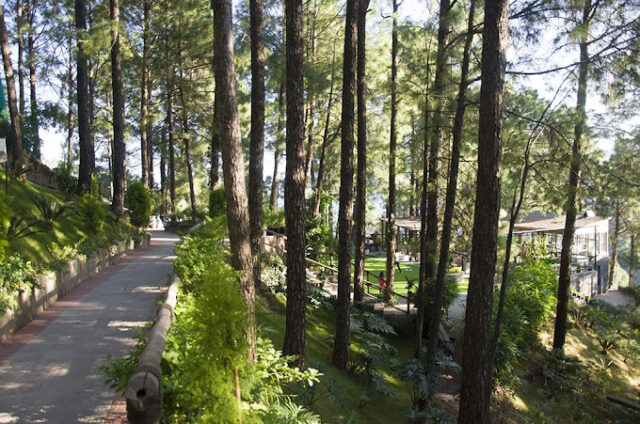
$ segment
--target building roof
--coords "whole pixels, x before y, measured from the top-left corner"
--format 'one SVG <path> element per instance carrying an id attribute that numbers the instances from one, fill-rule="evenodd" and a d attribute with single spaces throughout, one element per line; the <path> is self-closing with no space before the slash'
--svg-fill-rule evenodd
<path id="1" fill-rule="evenodd" d="M 395 220 L 395 223 L 397 227 L 402 228 L 409 231 L 420 231 L 421 225 L 421 221 L 418 219 L 407 219 L 399 218 Z"/>
<path id="2" fill-rule="evenodd" d="M 557 217 L 535 220 L 528 220 L 525 222 L 516 223 L 514 227 L 514 233 L 542 232 L 561 234 L 564 232 L 565 222 L 565 216 L 555 216 Z M 577 217 L 575 224 L 576 229 L 595 226 L 603 221 L 608 221 L 608 217 L 595 216 Z"/>

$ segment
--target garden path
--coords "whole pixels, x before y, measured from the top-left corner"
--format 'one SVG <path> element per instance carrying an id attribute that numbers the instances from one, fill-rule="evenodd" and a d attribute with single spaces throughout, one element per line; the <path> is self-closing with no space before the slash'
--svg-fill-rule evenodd
<path id="1" fill-rule="evenodd" d="M 104 377 L 97 367 L 105 363 L 106 356 L 122 357 L 132 347 L 137 328 L 145 325 L 152 317 L 158 296 L 164 291 L 168 276 L 173 271 L 174 249 L 177 237 L 171 233 L 152 231 L 151 246 L 145 250 L 134 252 L 116 264 L 88 279 L 71 293 L 56 303 L 0 346 L 0 423 L 105 423 L 110 410 L 114 409 L 116 394 L 106 386 Z"/>

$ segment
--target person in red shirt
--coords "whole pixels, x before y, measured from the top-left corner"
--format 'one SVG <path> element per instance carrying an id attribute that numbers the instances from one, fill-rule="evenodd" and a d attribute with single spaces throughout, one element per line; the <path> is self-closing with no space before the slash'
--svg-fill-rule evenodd
<path id="1" fill-rule="evenodd" d="M 379 285 L 381 288 L 385 288 L 387 285 L 387 284 L 384 273 L 385 272 L 381 271 L 378 277 Z"/>

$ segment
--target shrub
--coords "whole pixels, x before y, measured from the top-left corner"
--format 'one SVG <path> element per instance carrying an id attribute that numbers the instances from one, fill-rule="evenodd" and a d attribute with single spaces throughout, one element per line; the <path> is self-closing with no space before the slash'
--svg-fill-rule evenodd
<path id="1" fill-rule="evenodd" d="M 501 333 L 496 354 L 498 367 L 504 377 L 508 377 L 510 367 L 518 360 L 521 350 L 525 347 L 535 342 L 543 324 L 552 316 L 556 303 L 555 290 L 557 279 L 555 271 L 546 261 L 533 258 L 529 258 L 514 268 L 510 273 L 505 302 Z M 498 296 L 494 296 L 494 318 L 497 311 Z"/>
<path id="2" fill-rule="evenodd" d="M 442 314 L 447 314 L 450 307 L 458 295 L 457 288 L 457 284 L 453 278 L 446 278 L 445 283 L 442 302 Z M 425 318 L 424 324 L 425 328 L 428 328 L 432 316 L 433 300 L 435 296 L 435 281 L 433 280 L 427 279 L 425 285 Z"/>
<path id="3" fill-rule="evenodd" d="M 609 289 L 616 286 L 621 289 L 629 285 L 629 275 L 627 271 L 616 261 L 614 265 L 615 268 L 613 281 L 609 281 Z"/>
<path id="4" fill-rule="evenodd" d="M 58 189 L 67 196 L 67 198 L 71 196 L 75 192 L 76 188 L 76 181 L 72 174 L 71 169 L 66 163 L 60 162 L 56 170 Z"/>
<path id="5" fill-rule="evenodd" d="M 631 285 L 632 286 L 624 287 L 620 287 L 620 292 L 632 297 L 636 307 L 640 305 L 640 287 Z"/>
<path id="6" fill-rule="evenodd" d="M 272 228 L 285 227 L 285 220 L 284 209 L 274 210 L 268 208 L 264 208 L 263 213 L 263 224 L 265 227 Z"/>
<path id="7" fill-rule="evenodd" d="M 88 233 L 94 235 L 100 234 L 103 232 L 106 213 L 103 206 L 97 196 L 89 194 L 84 194 L 79 202 L 78 208 L 85 224 L 85 227 Z"/>
<path id="8" fill-rule="evenodd" d="M 4 257 L 4 253 L 8 242 L 6 238 L 7 231 L 9 223 L 9 217 L 8 219 L 9 210 L 5 201 L 4 194 L 0 189 L 0 262 Z"/>
<path id="9" fill-rule="evenodd" d="M 281 256 L 277 254 L 264 252 L 261 256 L 261 282 L 271 289 L 272 292 L 277 293 L 284 293 L 286 290 L 286 266 Z"/>
<path id="10" fill-rule="evenodd" d="M 163 383 L 164 405 L 163 415 L 167 422 L 181 422 L 224 423 L 237 422 L 242 414 L 242 422 L 251 423 L 319 422 L 318 418 L 294 402 L 294 397 L 285 391 L 301 385 L 306 387 L 317 381 L 320 374 L 313 369 L 301 370 L 287 366 L 295 358 L 281 355 L 269 340 L 258 337 L 256 348 L 257 363 L 248 364 L 248 346 L 245 339 L 246 309 L 238 283 L 238 274 L 228 263 L 229 255 L 220 242 L 225 235 L 224 219 L 213 219 L 177 248 L 176 272 L 182 277 L 176 312 L 176 319 L 169 333 L 163 357 Z M 242 412 L 235 397 L 236 375 L 240 380 L 243 408 Z"/>
<path id="11" fill-rule="evenodd" d="M 306 248 L 311 251 L 312 255 L 317 252 L 332 252 L 336 250 L 337 246 L 337 242 L 333 235 L 333 231 L 329 225 L 324 224 L 320 218 L 314 219 L 307 219 L 306 237 L 307 239 L 306 244 Z"/>
<path id="12" fill-rule="evenodd" d="M 213 218 L 224 215 L 226 215 L 226 205 L 225 192 L 223 187 L 221 187 L 210 191 L 209 196 L 209 217 Z"/>
<path id="13" fill-rule="evenodd" d="M 129 211 L 130 223 L 137 228 L 145 228 L 149 223 L 151 212 L 151 197 L 147 188 L 146 189 L 140 181 L 136 181 L 128 184 L 126 195 L 126 204 Z"/>
<path id="14" fill-rule="evenodd" d="M 30 261 L 25 261 L 18 253 L 5 258 L 0 264 L 0 316 L 3 316 L 7 309 L 15 305 L 15 295 L 22 290 L 27 290 L 34 287 L 38 287 L 35 270 Z"/>
<path id="15" fill-rule="evenodd" d="M 165 396 L 164 416 L 176 422 L 237 422 L 240 414 L 234 395 L 235 375 L 243 366 L 247 357 L 247 345 L 244 335 L 246 320 L 246 310 L 237 281 L 237 273 L 228 265 L 224 263 L 222 248 L 218 243 L 218 250 L 209 249 L 203 272 L 193 276 L 194 281 L 188 281 L 189 285 L 198 289 L 189 292 L 181 291 L 176 311 L 176 319 L 169 334 L 164 355 L 163 383 Z"/>

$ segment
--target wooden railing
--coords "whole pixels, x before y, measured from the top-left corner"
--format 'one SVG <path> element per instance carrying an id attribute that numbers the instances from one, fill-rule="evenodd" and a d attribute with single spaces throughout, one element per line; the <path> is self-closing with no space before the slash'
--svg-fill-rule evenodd
<path id="1" fill-rule="evenodd" d="M 166 296 L 165 302 L 160 307 L 157 313 L 155 323 L 151 331 L 148 342 L 140 357 L 137 368 L 129 380 L 125 392 L 127 411 L 127 419 L 130 424 L 152 424 L 159 423 L 162 409 L 162 380 L 161 361 L 167 334 L 173 319 L 173 312 L 176 302 L 179 279 L 174 275 Z"/>
<path id="2" fill-rule="evenodd" d="M 410 314 L 411 312 L 411 292 L 406 296 L 374 283 L 365 278 L 363 282 L 366 291 L 365 293 L 372 297 L 376 297 L 371 294 L 371 290 L 377 290 L 377 297 L 383 297 L 384 297 L 386 292 L 394 300 L 390 305 L 396 309 L 405 313 Z M 338 269 L 333 266 L 314 260 L 305 255 L 306 262 L 312 265 L 321 267 L 337 275 Z M 267 229 L 265 231 L 268 235 L 280 237 L 286 240 L 286 236 Z M 288 252 L 280 247 L 266 243 L 271 247 L 285 254 Z M 406 301 L 406 308 L 402 308 L 396 305 L 400 304 L 399 299 L 402 299 Z M 333 254 L 328 252 L 315 252 L 315 254 L 321 254 L 334 256 Z M 371 272 L 366 270 L 365 271 L 367 278 L 370 278 Z M 326 283 L 329 284 L 338 285 L 334 283 Z"/>

